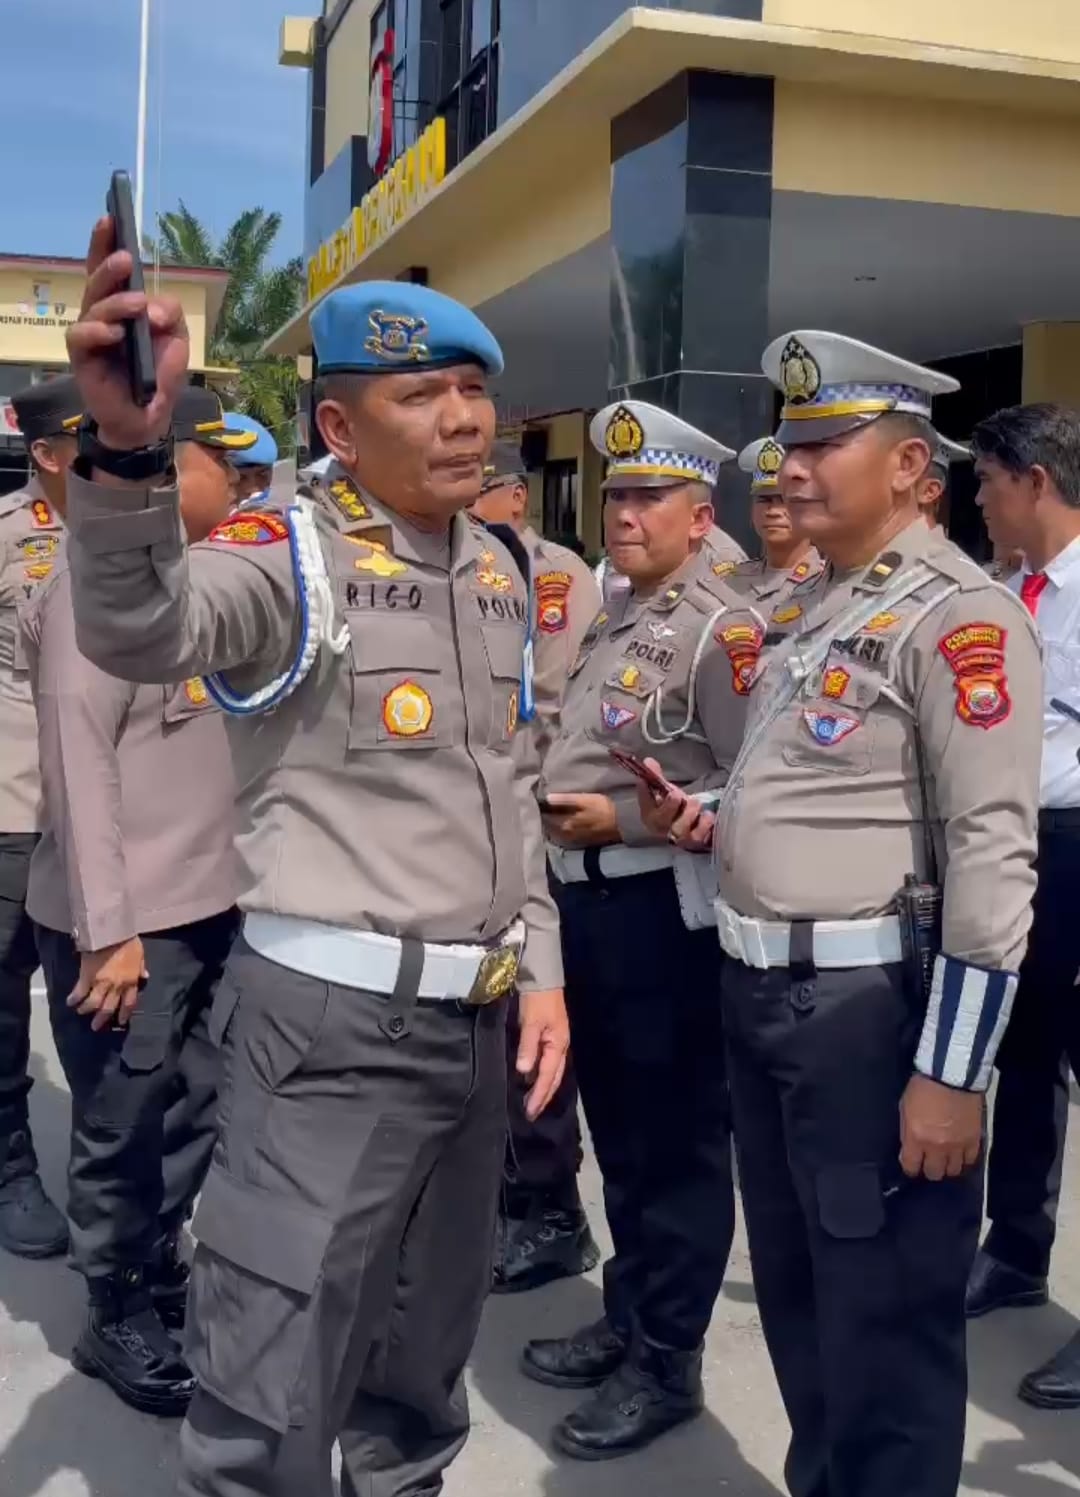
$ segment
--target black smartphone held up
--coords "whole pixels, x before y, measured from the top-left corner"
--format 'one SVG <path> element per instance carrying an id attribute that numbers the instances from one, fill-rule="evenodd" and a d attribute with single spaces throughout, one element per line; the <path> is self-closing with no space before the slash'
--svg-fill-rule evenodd
<path id="1" fill-rule="evenodd" d="M 608 746 L 608 751 L 618 764 L 645 784 L 654 798 L 658 803 L 664 800 L 673 787 L 660 775 L 647 766 L 642 759 L 626 750 L 615 746 Z"/>
<path id="2" fill-rule="evenodd" d="M 127 289 L 143 292 L 145 287 L 138 230 L 136 225 L 130 176 L 124 170 L 113 171 L 106 201 L 106 211 L 112 219 L 115 230 L 115 249 L 128 251 L 132 258 L 132 269 Z M 125 322 L 125 354 L 133 399 L 140 406 L 148 405 L 156 393 L 157 383 L 150 327 L 148 316 L 144 313 Z"/>

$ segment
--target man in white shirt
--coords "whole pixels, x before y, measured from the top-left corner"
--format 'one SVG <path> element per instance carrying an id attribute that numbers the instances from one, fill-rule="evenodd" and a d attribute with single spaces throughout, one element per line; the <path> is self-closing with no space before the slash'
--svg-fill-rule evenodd
<path id="1" fill-rule="evenodd" d="M 1050 1255 L 1054 1237 L 1069 1098 L 1068 1071 L 1080 1074 L 1080 921 L 1077 917 L 1077 893 L 1080 888 L 1080 414 L 1057 405 L 1037 404 L 1004 409 L 975 428 L 972 444 L 981 505 L 994 548 L 1020 548 L 1025 558 L 1022 570 L 1007 583 L 1033 613 L 1043 642 L 1044 732 L 1037 864 L 1039 878 L 1030 936 L 1011 1020 L 997 1058 L 999 1072 L 988 1173 L 987 1211 L 991 1224 L 969 1279 L 967 1313 L 972 1318 L 1005 1306 L 1020 1307 L 1045 1303 Z M 1021 1381 L 1020 1397 L 1040 1407 L 1080 1407 L 1080 1335 L 1051 1360 Z"/>

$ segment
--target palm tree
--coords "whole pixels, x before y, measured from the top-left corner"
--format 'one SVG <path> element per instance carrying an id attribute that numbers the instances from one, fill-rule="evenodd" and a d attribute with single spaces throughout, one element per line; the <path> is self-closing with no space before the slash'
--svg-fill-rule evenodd
<path id="1" fill-rule="evenodd" d="M 228 271 L 230 277 L 217 327 L 209 338 L 207 361 L 235 366 L 239 372 L 225 381 L 223 393 L 229 406 L 253 416 L 274 433 L 283 454 L 292 451 L 299 382 L 294 360 L 258 356 L 266 339 L 296 313 L 302 299 L 301 259 L 295 258 L 278 267 L 265 266 L 280 228 L 282 215 L 255 207 L 242 212 L 217 245 L 204 225 L 181 200 L 176 211 L 159 216 L 160 239 L 158 249 L 163 263 L 217 267 Z"/>

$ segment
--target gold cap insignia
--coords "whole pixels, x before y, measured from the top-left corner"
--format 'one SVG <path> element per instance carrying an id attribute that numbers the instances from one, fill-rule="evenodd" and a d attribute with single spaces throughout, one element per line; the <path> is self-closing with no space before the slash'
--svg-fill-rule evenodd
<path id="1" fill-rule="evenodd" d="M 410 363 L 421 362 L 429 358 L 429 350 L 422 340 L 428 331 L 427 323 L 422 319 L 408 315 L 387 313 L 376 309 L 368 318 L 373 333 L 365 341 L 366 351 L 391 363 Z"/>
<path id="2" fill-rule="evenodd" d="M 608 422 L 605 432 L 605 446 L 610 456 L 615 459 L 633 458 L 639 453 L 644 445 L 644 433 L 640 422 L 627 407 L 620 405 L 614 411 Z"/>
<path id="3" fill-rule="evenodd" d="M 821 387 L 821 372 L 818 363 L 801 342 L 794 335 L 788 341 L 782 353 L 780 368 L 782 388 L 786 399 L 793 404 L 805 403 L 813 399 Z"/>
<path id="4" fill-rule="evenodd" d="M 783 461 L 783 449 L 776 443 L 770 439 L 763 446 L 760 451 L 757 462 L 758 470 L 765 474 L 772 475 L 778 473 Z"/>

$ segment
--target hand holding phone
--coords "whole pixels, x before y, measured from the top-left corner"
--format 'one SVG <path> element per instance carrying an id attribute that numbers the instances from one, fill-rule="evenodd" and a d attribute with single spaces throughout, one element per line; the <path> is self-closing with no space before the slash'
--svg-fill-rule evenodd
<path id="1" fill-rule="evenodd" d="M 642 782 L 648 789 L 657 803 L 663 800 L 675 789 L 663 776 L 649 766 L 638 756 L 617 746 L 609 745 L 608 752 L 619 765 Z"/>
<path id="2" fill-rule="evenodd" d="M 145 284 L 137 226 L 135 222 L 131 181 L 126 171 L 118 170 L 113 172 L 106 199 L 106 210 L 113 222 L 116 250 L 126 252 L 130 257 L 131 265 L 126 284 L 121 289 L 145 296 Z M 149 320 L 146 309 L 123 320 L 125 357 L 132 397 L 136 404 L 142 407 L 149 405 L 157 391 L 156 373 Z"/>

